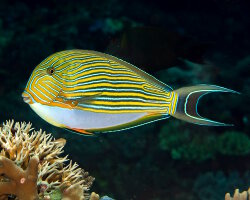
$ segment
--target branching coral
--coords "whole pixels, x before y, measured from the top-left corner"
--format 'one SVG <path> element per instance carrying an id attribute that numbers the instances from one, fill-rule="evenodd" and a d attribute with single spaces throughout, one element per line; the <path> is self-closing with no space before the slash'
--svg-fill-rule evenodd
<path id="1" fill-rule="evenodd" d="M 248 191 L 244 191 L 240 193 L 239 190 L 240 189 L 236 189 L 233 197 L 232 198 L 228 192 L 225 196 L 225 200 L 250 200 L 250 189 L 249 187 Z"/>
<path id="2" fill-rule="evenodd" d="M 0 199 L 8 199 L 11 195 L 14 199 L 23 200 L 74 200 L 92 199 L 98 200 L 99 196 L 94 193 L 90 196 L 88 192 L 94 180 L 94 178 L 90 176 L 75 163 L 74 165 L 71 160 L 68 165 L 64 165 L 67 160 L 67 156 L 63 157 L 59 157 L 67 140 L 63 139 L 56 140 L 49 134 L 47 134 L 41 130 L 37 131 L 33 130 L 30 123 L 14 123 L 14 121 L 6 121 L 0 129 L 0 151 Z"/>

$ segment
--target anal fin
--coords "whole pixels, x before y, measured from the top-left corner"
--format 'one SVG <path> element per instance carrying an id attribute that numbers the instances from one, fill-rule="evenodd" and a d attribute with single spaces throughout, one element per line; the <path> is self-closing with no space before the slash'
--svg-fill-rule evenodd
<path id="1" fill-rule="evenodd" d="M 83 129 L 71 128 L 67 128 L 69 127 L 65 128 L 67 130 L 71 132 L 86 136 L 94 136 L 94 134 L 87 131 Z"/>

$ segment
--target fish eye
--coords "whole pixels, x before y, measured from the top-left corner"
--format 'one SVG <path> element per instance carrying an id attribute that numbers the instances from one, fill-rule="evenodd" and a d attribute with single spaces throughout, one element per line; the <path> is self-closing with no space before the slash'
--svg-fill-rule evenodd
<path id="1" fill-rule="evenodd" d="M 47 69 L 47 72 L 49 75 L 53 75 L 55 73 L 55 69 L 52 67 Z"/>

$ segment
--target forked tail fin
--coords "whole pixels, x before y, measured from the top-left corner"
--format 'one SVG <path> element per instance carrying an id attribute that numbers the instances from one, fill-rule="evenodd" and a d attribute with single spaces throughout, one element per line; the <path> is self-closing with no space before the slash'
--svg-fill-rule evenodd
<path id="1" fill-rule="evenodd" d="M 196 86 L 184 87 L 173 91 L 178 94 L 178 100 L 176 110 L 174 114 L 171 115 L 174 116 L 174 117 L 188 122 L 197 124 L 201 125 L 214 126 L 229 126 L 232 124 L 227 124 L 218 122 L 201 117 L 198 113 L 197 108 L 198 103 L 200 98 L 204 95 L 214 92 L 228 92 L 240 94 L 238 92 L 225 88 L 213 85 L 198 85 Z"/>

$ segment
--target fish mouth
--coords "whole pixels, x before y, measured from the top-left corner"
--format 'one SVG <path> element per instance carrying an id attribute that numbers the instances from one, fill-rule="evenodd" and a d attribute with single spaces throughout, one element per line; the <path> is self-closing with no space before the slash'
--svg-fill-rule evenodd
<path id="1" fill-rule="evenodd" d="M 31 104 L 32 103 L 32 99 L 29 94 L 28 94 L 25 92 L 23 92 L 22 95 L 23 101 L 26 103 Z"/>

